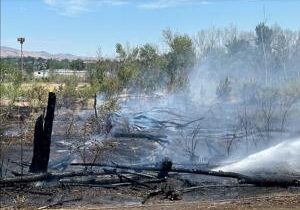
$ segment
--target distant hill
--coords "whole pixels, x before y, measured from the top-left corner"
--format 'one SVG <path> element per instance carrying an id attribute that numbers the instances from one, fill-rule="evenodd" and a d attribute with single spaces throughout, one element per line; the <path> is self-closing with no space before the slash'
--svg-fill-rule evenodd
<path id="1" fill-rule="evenodd" d="M 54 59 L 61 60 L 65 59 L 72 60 L 80 59 L 85 60 L 93 60 L 97 59 L 94 57 L 90 57 L 78 56 L 70 54 L 58 53 L 60 54 L 52 54 L 45 51 L 23 51 L 24 58 L 25 57 L 33 57 L 38 58 L 40 57 L 46 59 Z M 17 49 L 9 47 L 1 46 L 1 57 L 5 58 L 8 57 L 19 57 L 20 55 L 20 49 Z"/>

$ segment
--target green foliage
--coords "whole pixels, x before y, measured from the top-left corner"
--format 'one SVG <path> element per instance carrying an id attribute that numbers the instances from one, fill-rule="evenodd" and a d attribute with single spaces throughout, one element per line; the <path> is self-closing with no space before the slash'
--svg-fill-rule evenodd
<path id="1" fill-rule="evenodd" d="M 153 46 L 149 44 L 146 44 L 139 49 L 139 61 L 140 69 L 138 79 L 138 83 L 141 88 L 145 89 L 146 92 L 150 92 L 162 87 L 162 83 L 163 84 L 166 71 L 166 61 L 163 56 L 159 56 L 157 49 Z"/>
<path id="2" fill-rule="evenodd" d="M 256 44 L 259 46 L 263 44 L 264 44 L 266 48 L 270 49 L 271 47 L 272 40 L 273 36 L 273 30 L 270 28 L 264 23 L 261 23 L 257 25 L 255 29 L 256 35 Z"/>
<path id="3" fill-rule="evenodd" d="M 111 127 L 111 116 L 112 114 L 120 109 L 119 104 L 117 98 L 112 97 L 103 102 L 98 109 L 99 117 L 97 120 L 98 130 L 101 133 L 109 134 Z"/>
<path id="4" fill-rule="evenodd" d="M 118 73 L 118 79 L 119 79 L 121 84 L 123 88 L 125 88 L 134 84 L 134 82 L 137 78 L 139 69 L 137 63 L 134 61 L 126 61 L 128 62 L 124 62 L 124 63 L 121 67 Z"/>
<path id="5" fill-rule="evenodd" d="M 69 60 L 65 59 L 60 61 L 61 60 L 52 59 L 48 59 L 47 62 L 47 69 L 68 69 L 70 67 L 70 63 Z"/>
<path id="6" fill-rule="evenodd" d="M 0 80 L 1 84 L 3 82 L 9 82 L 13 84 L 15 87 L 20 86 L 21 82 L 22 82 L 22 78 L 21 71 L 16 68 L 18 67 L 14 64 L 8 61 L 2 61 L 2 59 L 0 63 L 1 65 L 1 69 Z"/>
<path id="7" fill-rule="evenodd" d="M 122 45 L 123 44 L 117 43 L 116 46 L 116 53 L 118 54 L 118 58 L 121 60 L 124 60 L 126 57 L 126 53 Z"/>
<path id="8" fill-rule="evenodd" d="M 26 94 L 26 98 L 28 102 L 29 102 L 31 107 L 45 107 L 47 102 L 48 92 L 47 88 L 45 86 L 34 83 L 33 83 L 32 87 L 28 90 L 27 90 Z"/>
<path id="9" fill-rule="evenodd" d="M 116 44 L 116 51 L 118 60 L 111 60 L 111 62 L 100 59 L 97 63 L 96 69 L 92 74 L 92 82 L 93 86 L 97 86 L 99 91 L 108 93 L 109 96 L 114 92 L 116 93 L 123 89 L 127 89 L 131 91 L 139 91 L 150 92 L 165 87 L 168 82 L 172 89 L 181 88 L 185 86 L 188 81 L 188 75 L 195 63 L 195 52 L 192 40 L 188 35 L 176 35 L 169 31 L 164 34 L 170 50 L 167 54 L 160 54 L 155 46 L 146 43 L 144 46 L 131 48 L 127 46 L 125 48 L 121 43 Z"/>
<path id="10" fill-rule="evenodd" d="M 239 39 L 235 37 L 234 39 L 229 41 L 226 45 L 227 50 L 230 55 L 234 55 L 240 52 L 242 52 L 246 51 L 250 48 L 250 44 L 248 40 L 243 39 Z"/>
<path id="11" fill-rule="evenodd" d="M 57 91 L 58 100 L 58 105 L 60 106 L 64 106 L 68 108 L 72 106 L 77 99 L 78 97 L 77 87 L 78 85 L 78 81 L 77 77 L 73 76 L 75 77 L 70 77 L 67 79 L 65 81 L 64 85 L 60 85 L 60 86 Z"/>
<path id="12" fill-rule="evenodd" d="M 0 89 L 1 98 L 4 98 L 9 99 L 9 104 L 10 106 L 14 104 L 17 100 L 19 98 L 23 96 L 24 94 L 22 90 L 19 85 L 16 86 L 12 83 L 4 83 L 6 84 L 1 84 Z"/>
<path id="13" fill-rule="evenodd" d="M 79 59 L 71 61 L 70 66 L 71 69 L 76 70 L 84 70 L 85 68 L 85 63 L 82 61 L 84 60 Z"/>
<path id="14" fill-rule="evenodd" d="M 22 96 L 22 91 L 20 88 L 22 81 L 22 77 L 21 73 L 13 63 L 8 61 L 2 61 L 1 59 L 1 63 L 0 86 L 0 95 L 1 97 L 6 98 L 10 100 L 10 105 L 13 105 L 16 100 L 21 96 Z"/>
<path id="15" fill-rule="evenodd" d="M 169 84 L 171 89 L 176 89 L 184 87 L 188 81 L 188 74 L 192 69 L 195 64 L 196 60 L 196 56 L 194 47 L 192 39 L 187 35 L 183 35 L 173 34 L 169 29 L 163 32 L 165 40 L 168 45 L 170 52 L 166 56 L 168 63 L 167 68 L 167 72 L 169 76 Z"/>
<path id="16" fill-rule="evenodd" d="M 99 59 L 96 64 L 96 68 L 91 72 L 91 87 L 93 88 L 94 94 L 99 92 L 103 93 L 107 96 L 110 96 L 116 94 L 114 93 L 118 93 L 121 87 L 120 80 L 118 77 L 117 73 L 119 68 L 119 63 L 115 61 L 109 60 Z"/>
<path id="17" fill-rule="evenodd" d="M 101 104 L 99 108 L 99 113 L 101 117 L 102 115 L 102 118 L 106 119 L 108 115 L 118 110 L 119 110 L 120 106 L 119 108 L 118 100 L 115 98 L 111 98 L 111 99 L 106 101 L 102 104 Z"/>

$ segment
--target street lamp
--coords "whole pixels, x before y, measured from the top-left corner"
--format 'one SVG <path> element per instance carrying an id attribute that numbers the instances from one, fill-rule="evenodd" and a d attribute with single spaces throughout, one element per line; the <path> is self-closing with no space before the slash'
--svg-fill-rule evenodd
<path id="1" fill-rule="evenodd" d="M 24 37 L 21 37 L 17 38 L 17 41 L 20 42 L 21 46 L 21 71 L 22 79 L 24 74 L 23 71 L 23 43 L 25 42 L 25 38 Z M 21 155 L 20 153 L 21 159 L 21 174 L 23 177 L 23 142 L 22 138 L 20 138 L 21 142 Z"/>
<path id="2" fill-rule="evenodd" d="M 25 42 L 25 38 L 24 37 L 20 37 L 16 39 L 18 40 L 16 41 L 20 42 L 21 46 L 21 69 L 22 77 L 24 75 L 23 70 L 23 43 Z"/>

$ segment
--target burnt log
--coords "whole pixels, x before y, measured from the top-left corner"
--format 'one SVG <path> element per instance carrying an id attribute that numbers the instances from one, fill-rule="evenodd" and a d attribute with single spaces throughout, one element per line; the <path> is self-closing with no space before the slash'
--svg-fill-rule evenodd
<path id="1" fill-rule="evenodd" d="M 162 161 L 160 168 L 161 166 L 161 169 L 158 175 L 158 178 L 161 179 L 166 179 L 168 176 L 169 171 L 171 171 L 172 167 L 172 161 L 169 159 L 167 158 L 163 160 L 163 163 Z"/>
<path id="2" fill-rule="evenodd" d="M 6 178 L 0 179 L 0 186 L 5 185 L 3 186 L 15 185 L 13 184 L 23 183 L 27 183 L 39 181 L 48 180 L 57 180 L 62 178 L 71 177 L 81 176 L 100 175 L 105 175 L 108 173 L 99 172 L 99 173 L 84 171 L 76 171 L 78 172 L 74 172 L 54 173 L 49 173 L 31 174 L 25 175 L 21 177 L 16 177 Z"/>
<path id="3" fill-rule="evenodd" d="M 240 184 L 252 184 L 258 186 L 263 186 L 267 187 L 272 186 L 278 186 L 282 187 L 293 186 L 300 186 L 300 178 L 298 177 L 286 177 L 282 179 L 275 179 L 271 177 L 253 177 L 247 176 L 243 174 L 232 172 L 216 171 L 201 169 L 174 168 L 171 168 L 168 172 L 186 173 L 191 174 L 207 175 L 211 176 L 222 177 L 233 178 L 238 180 Z M 106 164 L 86 163 L 73 163 L 70 165 L 85 166 L 90 166 L 109 167 L 119 169 L 124 169 L 138 171 L 153 171 L 161 173 L 162 169 L 161 167 L 146 167 L 119 165 L 115 164 L 115 165 Z"/>
<path id="4" fill-rule="evenodd" d="M 47 108 L 46 116 L 44 119 L 44 115 L 39 116 L 36 121 L 35 127 L 34 138 L 34 145 L 32 162 L 30 166 L 30 172 L 34 173 L 47 172 L 48 165 L 50 154 L 51 137 L 53 124 L 55 107 L 56 101 L 56 97 L 55 93 L 51 92 L 49 92 Z"/>
<path id="5" fill-rule="evenodd" d="M 280 178 L 276 177 L 263 177 L 258 176 L 254 177 L 249 177 L 246 179 L 240 179 L 239 182 L 241 184 L 251 184 L 256 186 L 271 187 L 275 186 L 282 187 L 296 186 L 300 186 L 300 177 L 284 177 Z"/>
<path id="6" fill-rule="evenodd" d="M 168 171 L 170 172 L 185 173 L 196 174 L 207 175 L 221 177 L 235 178 L 241 180 L 243 179 L 246 180 L 250 177 L 239 173 L 231 172 L 215 171 L 203 169 L 197 169 L 177 168 L 170 168 L 172 169 Z M 76 166 L 89 166 L 104 167 L 108 167 L 112 168 L 129 170 L 140 171 L 151 171 L 160 172 L 162 171 L 162 167 L 157 167 L 137 166 L 124 165 L 112 164 L 107 164 L 87 163 L 71 163 L 71 165 Z"/>

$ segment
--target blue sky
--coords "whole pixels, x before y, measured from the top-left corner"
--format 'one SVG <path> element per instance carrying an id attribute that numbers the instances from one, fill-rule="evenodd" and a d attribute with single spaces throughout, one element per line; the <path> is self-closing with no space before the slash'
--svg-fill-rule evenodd
<path id="1" fill-rule="evenodd" d="M 98 48 L 101 47 L 103 56 L 113 56 L 116 42 L 127 43 L 131 45 L 140 45 L 146 43 L 152 43 L 163 47 L 162 30 L 169 28 L 177 32 L 186 33 L 190 35 L 195 35 L 197 31 L 213 27 L 224 27 L 232 25 L 244 30 L 253 30 L 256 24 L 264 19 L 264 12 L 268 25 L 277 24 L 285 28 L 300 30 L 300 0 L 176 0 L 1 0 L 1 46 L 19 47 L 16 38 L 20 36 L 26 36 L 26 41 L 24 47 L 27 50 L 39 51 L 43 50 L 52 53 L 70 53 L 85 56 L 95 56 Z"/>

